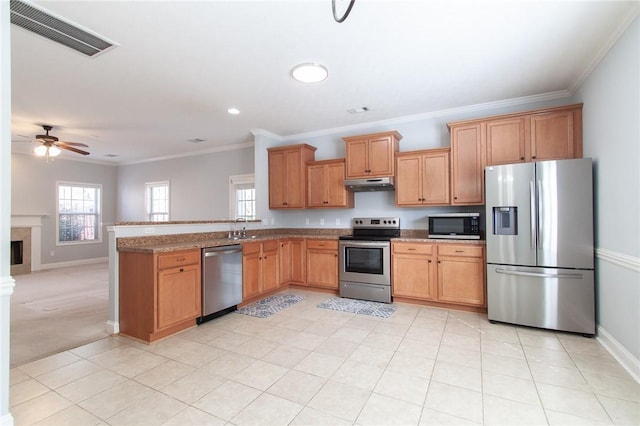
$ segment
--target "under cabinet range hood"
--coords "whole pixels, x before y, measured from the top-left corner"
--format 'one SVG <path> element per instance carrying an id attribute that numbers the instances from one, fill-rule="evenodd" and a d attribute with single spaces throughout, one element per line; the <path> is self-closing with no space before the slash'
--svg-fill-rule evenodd
<path id="1" fill-rule="evenodd" d="M 345 180 L 344 182 L 346 189 L 353 192 L 376 191 L 391 191 L 395 189 L 394 185 L 394 181 L 393 177 L 379 177 L 377 178 L 371 178 L 353 179 Z"/>

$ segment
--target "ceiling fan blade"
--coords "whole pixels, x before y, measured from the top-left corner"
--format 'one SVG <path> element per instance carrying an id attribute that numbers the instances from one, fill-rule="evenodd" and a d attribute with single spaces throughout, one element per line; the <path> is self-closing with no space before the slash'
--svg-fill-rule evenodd
<path id="1" fill-rule="evenodd" d="M 89 155 L 90 153 L 86 151 L 76 148 L 67 145 L 61 144 L 56 144 L 57 147 L 63 149 L 71 151 L 84 155 Z"/>
<path id="2" fill-rule="evenodd" d="M 83 147 L 87 147 L 89 146 L 83 143 L 71 142 L 63 141 L 59 141 L 55 144 L 59 146 L 62 145 L 72 146 Z"/>

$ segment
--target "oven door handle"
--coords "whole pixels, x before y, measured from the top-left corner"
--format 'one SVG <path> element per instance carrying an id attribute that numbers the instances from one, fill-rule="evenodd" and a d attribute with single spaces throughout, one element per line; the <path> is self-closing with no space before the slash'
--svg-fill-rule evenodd
<path id="1" fill-rule="evenodd" d="M 380 242 L 358 241 L 340 241 L 339 244 L 340 247 L 354 247 L 358 248 L 362 247 L 367 248 L 383 248 L 390 247 L 390 242 Z"/>

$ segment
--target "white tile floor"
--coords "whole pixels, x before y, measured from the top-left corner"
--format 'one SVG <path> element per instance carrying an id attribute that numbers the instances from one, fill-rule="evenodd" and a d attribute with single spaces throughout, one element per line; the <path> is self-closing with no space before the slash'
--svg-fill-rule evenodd
<path id="1" fill-rule="evenodd" d="M 34 424 L 57 425 L 326 425 L 539 424 L 640 424 L 640 385 L 594 340 L 575 335 L 488 323 L 484 315 L 401 304 L 389 320 L 316 308 L 329 295 L 295 290 L 306 299 L 265 320 L 233 313 L 149 346 L 121 337 L 112 337 L 11 369 L 10 410 L 18 426 Z"/>

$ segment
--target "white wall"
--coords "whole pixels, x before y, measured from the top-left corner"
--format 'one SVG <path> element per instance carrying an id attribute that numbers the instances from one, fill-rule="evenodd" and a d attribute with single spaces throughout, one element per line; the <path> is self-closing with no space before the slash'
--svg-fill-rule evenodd
<path id="1" fill-rule="evenodd" d="M 638 270 L 640 263 L 640 48 L 639 21 L 637 17 L 579 89 L 576 97 L 585 104 L 583 114 L 584 156 L 593 158 L 595 166 L 594 182 L 595 190 L 595 235 L 597 254 L 596 265 L 598 320 L 599 326 L 619 342 L 636 360 L 640 360 L 640 274 Z"/>
<path id="2" fill-rule="evenodd" d="M 118 184 L 118 203 L 117 221 L 145 221 L 145 182 L 170 181 L 170 220 L 204 220 L 227 219 L 229 214 L 228 177 L 234 175 L 254 173 L 254 147 L 248 147 L 194 156 L 122 166 L 118 168 L 117 178 Z"/>
<path id="3" fill-rule="evenodd" d="M 108 254 L 106 227 L 114 223 L 116 216 L 116 167 L 78 161 L 66 160 L 59 158 L 46 162 L 44 158 L 31 155 L 11 154 L 11 194 L 12 214 L 47 215 L 42 219 L 41 265 L 76 261 L 84 259 L 106 258 Z M 94 243 L 65 246 L 56 246 L 57 237 L 56 222 L 57 203 L 56 198 L 56 181 L 64 181 L 102 185 L 102 243 Z"/>

